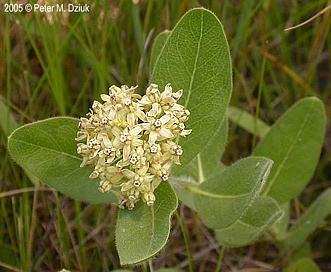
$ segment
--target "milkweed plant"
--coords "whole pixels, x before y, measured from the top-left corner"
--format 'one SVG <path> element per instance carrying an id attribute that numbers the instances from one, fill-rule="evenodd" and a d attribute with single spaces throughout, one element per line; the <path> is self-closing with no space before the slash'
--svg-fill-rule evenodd
<path id="1" fill-rule="evenodd" d="M 119 208 L 116 227 L 116 246 L 122 265 L 133 265 L 149 259 L 162 250 L 169 236 L 171 217 L 178 205 L 178 199 L 189 208 L 195 210 L 205 225 L 213 229 L 217 239 L 222 247 L 238 247 L 253 243 L 258 239 L 270 239 L 281 245 L 288 260 L 296 260 L 305 257 L 312 263 L 309 251 L 301 249 L 310 247 L 307 238 L 330 213 L 331 190 L 327 190 L 314 201 L 301 216 L 300 221 L 289 226 L 290 201 L 302 191 L 312 177 L 318 161 L 323 143 L 326 118 L 323 104 L 317 97 L 308 97 L 297 102 L 274 125 L 269 126 L 235 106 L 229 106 L 232 88 L 232 71 L 229 48 L 221 23 L 213 13 L 205 9 L 199 8 L 187 12 L 172 30 L 161 33 L 155 39 L 150 59 L 150 80 L 141 96 L 136 90 L 146 86 L 111 86 L 108 92 L 101 95 L 101 101 L 94 101 L 86 116 L 79 119 L 70 117 L 55 117 L 25 125 L 14 131 L 8 139 L 8 147 L 13 159 L 32 175 L 47 185 L 73 198 L 92 203 L 116 203 Z M 227 142 L 228 120 L 242 126 L 259 138 L 259 142 L 249 157 L 243 158 L 228 166 L 220 161 Z M 296 252 L 306 252 L 302 256 Z"/>
<path id="2" fill-rule="evenodd" d="M 77 152 L 84 157 L 81 166 L 95 166 L 89 178 L 100 178 L 99 191 L 103 193 L 112 191 L 117 197 L 121 208 L 125 206 L 132 210 L 136 203 L 141 199 L 149 206 L 153 205 L 155 200 L 154 191 L 162 181 L 167 181 L 172 163 L 180 164 L 179 158 L 183 152 L 181 146 L 174 141 L 177 137 L 189 135 L 192 130 L 186 130 L 184 123 L 188 120 L 190 113 L 185 107 L 177 103 L 183 91 L 173 92 L 170 84 L 166 84 L 164 92 L 160 93 L 156 84 L 151 84 L 143 97 L 134 93 L 136 87 L 129 88 L 124 85 L 120 87 L 114 86 L 109 87 L 109 95 L 100 95 L 104 103 L 94 101 L 87 118 L 80 118 L 79 129 L 76 140 L 85 140 L 86 143 L 78 143 Z"/>

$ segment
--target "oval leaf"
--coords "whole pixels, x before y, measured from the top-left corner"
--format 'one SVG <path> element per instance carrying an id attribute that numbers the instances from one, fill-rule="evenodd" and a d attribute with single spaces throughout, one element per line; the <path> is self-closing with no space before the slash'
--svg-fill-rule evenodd
<path id="1" fill-rule="evenodd" d="M 18 126 L 18 125 L 14 117 L 11 113 L 9 108 L 2 100 L 1 101 L 2 97 L 0 97 L 0 110 L 1 114 L 0 119 L 0 127 L 3 132 L 3 133 L 7 138 Z"/>
<path id="2" fill-rule="evenodd" d="M 308 237 L 313 231 L 317 229 L 320 224 L 325 218 L 331 214 L 331 187 L 329 189 L 322 193 L 308 208 L 305 212 L 300 218 L 300 220 L 290 228 L 283 242 L 287 247 L 294 248 L 298 247 L 305 243 Z"/>
<path id="3" fill-rule="evenodd" d="M 282 216 L 283 212 L 278 205 L 276 201 L 269 197 L 257 197 L 242 217 L 230 226 L 226 228 L 214 230 L 218 240 L 222 245 L 230 247 L 238 247 L 246 245 L 252 242 L 258 238 L 261 234 L 277 220 Z"/>
<path id="4" fill-rule="evenodd" d="M 208 227 L 219 229 L 228 227 L 241 217 L 252 203 L 262 189 L 267 178 L 272 165 L 272 161 L 266 158 L 258 157 L 250 157 L 241 160 L 232 165 L 211 178 L 202 183 L 196 188 L 193 187 L 191 190 L 194 194 L 194 204 L 200 217 Z"/>
<path id="5" fill-rule="evenodd" d="M 187 128 L 193 129 L 192 134 L 185 138 L 180 138 L 180 143 L 183 147 L 184 153 L 181 157 L 181 162 L 183 166 L 187 165 L 205 146 L 213 137 L 217 132 L 222 123 L 230 98 L 232 87 L 232 77 L 230 55 L 226 38 L 221 23 L 213 13 L 207 10 L 201 8 L 192 10 L 186 13 L 171 32 L 160 52 L 159 55 L 153 64 L 154 68 L 151 75 L 150 82 L 158 84 L 162 90 L 167 83 L 171 83 L 174 90 L 184 89 L 183 95 L 181 103 L 187 107 L 191 113 L 190 119 L 187 123 Z M 179 171 L 180 167 L 173 167 L 172 172 Z"/>
<path id="6" fill-rule="evenodd" d="M 290 204 L 290 202 L 286 202 L 280 205 L 280 206 L 284 213 L 282 217 L 276 222 L 275 223 L 270 230 L 271 231 L 273 240 L 278 241 L 282 240 L 286 238 L 289 224 L 291 215 Z"/>
<path id="7" fill-rule="evenodd" d="M 221 170 L 225 169 L 225 165 L 222 164 L 220 160 L 226 145 L 227 141 L 227 134 L 228 126 L 227 119 L 225 118 L 222 125 L 212 141 L 207 144 L 203 151 L 198 154 L 187 166 L 180 170 L 180 174 L 176 175 L 171 175 L 169 181 L 172 186 L 175 190 L 180 201 L 181 201 L 187 206 L 195 210 L 193 199 L 193 194 L 186 187 L 198 186 L 200 182 L 201 183 L 210 178 Z"/>
<path id="8" fill-rule="evenodd" d="M 270 128 L 266 123 L 259 119 L 255 119 L 255 116 L 254 116 L 247 112 L 237 107 L 233 106 L 229 106 L 228 109 L 227 113 L 227 117 L 235 124 L 252 134 L 256 134 L 258 136 L 262 138 L 267 134 Z"/>
<path id="9" fill-rule="evenodd" d="M 281 117 L 272 127 L 269 132 L 258 145 L 254 151 L 254 155 L 259 156 L 265 156 L 273 160 L 274 164 L 268 182 L 265 187 L 263 194 L 270 196 L 275 199 L 281 204 L 291 199 L 302 191 L 311 178 L 318 162 L 324 137 L 326 117 L 323 104 L 318 98 L 305 98 L 298 102 Z"/>
<path id="10" fill-rule="evenodd" d="M 227 141 L 228 123 L 226 118 L 222 121 L 222 125 L 219 129 L 216 134 L 209 142 L 199 154 L 187 165 L 180 170 L 180 175 L 188 176 L 194 179 L 197 183 L 201 183 L 210 178 L 221 170 L 226 167 L 221 163 L 221 157 L 225 149 Z"/>
<path id="11" fill-rule="evenodd" d="M 140 201 L 136 207 L 132 210 L 124 209 L 120 210 L 117 218 L 116 231 L 116 244 L 121 264 L 124 265 L 130 265 L 142 262 L 150 258 L 159 252 L 164 246 L 169 236 L 170 230 L 170 219 L 178 204 L 177 198 L 169 183 L 163 181 L 155 192 L 156 200 L 153 206 L 148 206 Z"/>
<path id="12" fill-rule="evenodd" d="M 166 30 L 158 34 L 153 43 L 150 59 L 150 62 L 149 67 L 150 71 L 153 71 L 155 64 L 156 61 L 160 54 L 165 43 L 171 32 L 172 31 Z"/>
<path id="13" fill-rule="evenodd" d="M 89 176 L 93 169 L 85 167 L 80 169 L 82 158 L 76 152 L 77 143 L 75 139 L 77 132 L 78 119 L 66 117 L 56 117 L 36 122 L 20 127 L 11 134 L 8 139 L 8 148 L 14 160 L 19 164 L 27 171 L 31 173 L 41 181 L 47 185 L 69 196 L 83 201 L 95 203 L 106 203 L 117 202 L 117 198 L 112 194 L 103 194 L 98 191 L 99 180 L 95 179 L 90 179 Z"/>
<path id="14" fill-rule="evenodd" d="M 303 258 L 293 263 L 295 264 L 290 265 L 284 272 L 319 272 L 321 271 L 313 260 L 309 258 Z"/>

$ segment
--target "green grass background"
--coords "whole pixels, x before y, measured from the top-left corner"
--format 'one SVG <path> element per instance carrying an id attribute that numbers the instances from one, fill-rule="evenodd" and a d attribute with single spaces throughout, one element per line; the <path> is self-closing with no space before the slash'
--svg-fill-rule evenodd
<path id="1" fill-rule="evenodd" d="M 141 91 L 148 84 L 149 72 L 148 67 L 152 43 L 157 34 L 173 27 L 182 15 L 191 8 L 203 6 L 213 11 L 221 20 L 230 45 L 233 67 L 234 88 L 231 103 L 253 114 L 258 111 L 260 118 L 270 125 L 300 98 L 315 95 L 324 101 L 328 117 L 327 132 L 319 165 L 313 179 L 302 195 L 293 204 L 293 219 L 297 217 L 321 191 L 331 185 L 331 149 L 330 132 L 331 96 L 330 67 L 331 59 L 330 10 L 322 14 L 310 23 L 290 31 L 283 29 L 303 22 L 330 5 L 330 1 L 322 0 L 307 1 L 293 0 L 218 0 L 142 0 L 136 5 L 129 0 L 88 1 L 90 13 L 4 13 L 4 4 L 0 4 L 0 108 L 1 139 L 0 144 L 0 271 L 57 271 L 64 267 L 75 271 L 109 271 L 120 267 L 115 247 L 114 234 L 116 207 L 107 205 L 90 205 L 73 200 L 31 180 L 11 159 L 6 149 L 7 136 L 17 126 L 54 116 L 62 115 L 78 117 L 85 115 L 93 100 L 98 99 L 101 93 L 106 93 L 110 85 L 139 85 Z M 152 261 L 154 269 L 165 267 L 176 267 L 188 270 L 189 265 L 184 243 L 182 230 L 186 230 L 194 271 L 214 271 L 219 257 L 223 252 L 210 231 L 202 225 L 195 213 L 181 206 L 178 211 L 183 221 L 183 227 L 174 219 L 171 237 L 164 251 Z M 222 271 L 279 271 L 286 261 L 282 257 L 281 252 L 273 243 L 262 241 L 253 245 L 238 249 L 226 249 L 223 258 Z M 231 122 L 229 130 L 229 142 L 222 161 L 228 164 L 250 154 L 256 139 Z M 331 271 L 331 226 L 329 217 L 311 239 L 314 259 L 323 271 Z M 148 271 L 147 266 L 134 267 L 134 271 Z M 75 1 L 84 5 L 87 1 Z M 61 1 L 51 1 L 52 5 Z"/>

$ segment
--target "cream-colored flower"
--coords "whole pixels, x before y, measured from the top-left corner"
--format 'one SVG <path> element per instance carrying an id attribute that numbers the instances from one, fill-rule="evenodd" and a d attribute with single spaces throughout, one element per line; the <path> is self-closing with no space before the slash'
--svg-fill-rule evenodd
<path id="1" fill-rule="evenodd" d="M 143 193 L 147 191 L 150 191 L 151 185 L 152 180 L 153 182 L 154 175 L 148 172 L 149 167 L 148 164 L 137 170 L 133 171 L 132 171 L 128 169 L 123 169 L 122 172 L 124 176 L 125 177 L 129 180 L 127 183 L 121 184 L 121 191 L 127 191 L 127 190 L 132 188 L 132 186 L 140 189 L 138 190 Z"/>
<path id="2" fill-rule="evenodd" d="M 171 114 L 166 114 L 161 117 L 162 118 L 156 119 L 152 117 L 147 117 L 147 122 L 145 123 L 140 124 L 140 126 L 147 132 L 145 133 L 150 135 L 148 140 L 149 144 L 153 144 L 157 141 L 161 141 L 165 139 L 171 139 L 175 136 L 174 135 L 168 127 L 167 124 L 171 119 Z"/>
<path id="3" fill-rule="evenodd" d="M 154 193 L 152 192 L 147 192 L 145 193 L 144 194 L 144 199 L 143 199 L 145 203 L 149 206 L 152 206 L 154 203 L 156 199 Z"/>
<path id="4" fill-rule="evenodd" d="M 131 151 L 134 147 L 138 147 L 142 145 L 144 141 L 139 138 L 141 137 L 140 133 L 143 129 L 139 126 L 137 126 L 130 130 L 127 126 L 122 132 L 116 131 L 115 132 L 115 138 L 113 142 L 114 147 L 117 148 L 123 148 L 123 160 L 125 161 L 129 159 L 129 156 Z"/>
<path id="5" fill-rule="evenodd" d="M 163 152 L 164 160 L 172 160 L 175 164 L 180 165 L 180 161 L 179 158 L 183 153 L 181 146 L 176 143 L 171 141 L 166 141 L 168 142 L 162 143 L 161 147 Z"/>
<path id="6" fill-rule="evenodd" d="M 133 209 L 138 201 L 142 200 L 148 205 L 153 205 L 156 200 L 154 192 L 160 183 L 168 180 L 172 163 L 181 164 L 179 159 L 183 152 L 181 146 L 172 141 L 179 136 L 185 137 L 190 134 L 192 130 L 187 130 L 184 123 L 188 120 L 190 113 L 185 107 L 177 103 L 184 91 L 173 92 L 170 83 L 166 85 L 164 91 L 160 92 L 156 84 L 151 84 L 147 89 L 144 97 L 134 93 L 137 87 L 129 87 L 125 85 L 118 87 L 113 85 L 109 89 L 109 94 L 101 94 L 102 103 L 95 100 L 86 118 L 82 116 L 78 126 L 77 141 L 84 141 L 77 144 L 77 152 L 84 158 L 80 166 L 95 166 L 89 178 L 100 178 L 99 191 L 103 193 L 112 192 L 118 197 L 119 207 Z"/>

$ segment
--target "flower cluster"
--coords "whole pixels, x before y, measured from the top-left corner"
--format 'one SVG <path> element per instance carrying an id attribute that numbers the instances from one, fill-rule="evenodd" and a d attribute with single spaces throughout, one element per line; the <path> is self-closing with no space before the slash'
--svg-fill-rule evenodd
<path id="1" fill-rule="evenodd" d="M 169 83 L 165 86 L 165 90 L 161 93 L 156 84 L 151 84 L 147 89 L 144 97 L 134 93 L 137 87 L 122 86 L 118 87 L 113 85 L 109 89 L 109 95 L 101 94 L 102 103 L 94 101 L 87 118 L 81 117 L 79 124 L 79 129 L 76 140 L 81 141 L 77 146 L 77 152 L 84 157 L 81 166 L 95 166 L 89 178 L 100 178 L 99 191 L 103 193 L 112 192 L 118 197 L 119 207 L 133 209 L 136 203 L 141 199 L 148 205 L 153 205 L 155 198 L 154 191 L 162 181 L 167 181 L 172 163 L 180 164 L 179 158 L 183 152 L 182 148 L 175 141 L 178 136 L 185 136 L 191 133 L 191 129 L 186 131 L 184 123 L 188 120 L 190 113 L 185 107 L 176 103 L 183 93 L 182 89 L 174 93 Z"/>

